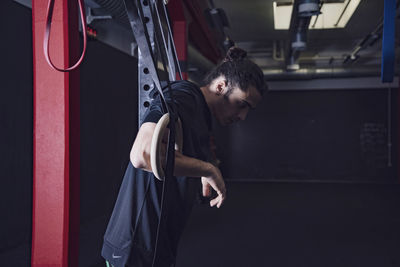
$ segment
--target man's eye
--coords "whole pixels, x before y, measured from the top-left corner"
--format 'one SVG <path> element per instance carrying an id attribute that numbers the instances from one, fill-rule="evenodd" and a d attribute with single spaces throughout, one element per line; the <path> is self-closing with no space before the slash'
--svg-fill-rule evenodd
<path id="1" fill-rule="evenodd" d="M 242 108 L 243 108 L 247 107 L 247 103 L 243 101 L 240 101 L 239 103 L 239 107 Z"/>

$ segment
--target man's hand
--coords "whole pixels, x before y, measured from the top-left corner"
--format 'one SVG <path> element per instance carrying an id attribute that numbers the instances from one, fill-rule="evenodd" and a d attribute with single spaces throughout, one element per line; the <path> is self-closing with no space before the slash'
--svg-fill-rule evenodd
<path id="1" fill-rule="evenodd" d="M 212 207 L 216 205 L 219 209 L 226 197 L 226 191 L 225 184 L 219 169 L 210 163 L 194 158 L 186 156 L 178 151 L 175 151 L 175 163 L 174 174 L 175 176 L 198 177 L 202 177 L 203 191 L 203 195 L 207 196 L 211 196 L 211 187 L 217 192 L 218 196 L 210 201 L 210 206 Z M 151 122 L 142 123 L 130 153 L 130 158 L 132 163 L 135 168 L 139 168 L 148 171 L 152 171 L 150 156 L 151 144 L 152 138 L 156 124 Z M 163 151 L 161 155 L 165 155 L 162 159 L 163 165 L 165 166 L 166 138 L 161 147 Z"/>
<path id="2" fill-rule="evenodd" d="M 226 197 L 226 189 L 225 184 L 220 171 L 217 167 L 213 166 L 210 170 L 210 174 L 206 176 L 201 177 L 202 184 L 203 188 L 203 196 L 206 197 L 210 197 L 211 195 L 211 188 L 212 188 L 217 192 L 218 196 L 210 201 L 210 206 L 212 207 L 216 205 L 217 205 L 217 208 L 221 208 L 220 207 L 223 203 Z"/>

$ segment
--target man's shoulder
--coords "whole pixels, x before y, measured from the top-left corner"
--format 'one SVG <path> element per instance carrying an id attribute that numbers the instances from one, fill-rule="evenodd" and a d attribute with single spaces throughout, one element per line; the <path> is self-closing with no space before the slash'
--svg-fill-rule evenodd
<path id="1" fill-rule="evenodd" d="M 200 95 L 198 94 L 202 92 L 201 91 L 198 85 L 192 82 L 184 80 L 180 80 L 182 81 L 176 81 L 171 84 L 173 90 L 176 91 L 180 91 L 185 92 L 191 94 Z"/>
<path id="2" fill-rule="evenodd" d="M 202 103 L 203 95 L 199 87 L 199 86 L 192 82 L 186 81 L 176 81 L 171 83 L 172 93 L 173 93 L 173 97 L 177 103 L 182 103 L 186 102 L 187 105 L 192 105 L 194 109 L 199 103 Z M 168 88 L 164 88 L 164 95 L 168 98 L 170 98 L 170 92 Z"/>
<path id="3" fill-rule="evenodd" d="M 195 97 L 198 97 L 202 95 L 201 91 L 198 85 L 192 82 L 184 80 L 179 80 L 181 81 L 175 81 L 170 83 L 174 95 L 191 95 Z M 165 96 L 169 97 L 170 93 L 169 88 L 169 84 L 168 86 L 167 82 L 163 81 L 162 83 L 161 81 L 162 90 Z M 159 95 L 159 93 L 157 89 L 153 89 L 152 94 L 151 92 L 151 97 L 154 98 Z"/>

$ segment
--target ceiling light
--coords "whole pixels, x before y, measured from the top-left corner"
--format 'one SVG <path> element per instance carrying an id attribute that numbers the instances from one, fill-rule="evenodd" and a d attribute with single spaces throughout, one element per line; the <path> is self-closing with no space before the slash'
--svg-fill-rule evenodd
<path id="1" fill-rule="evenodd" d="M 331 29 L 344 28 L 354 13 L 359 4 L 361 0 L 339 0 L 335 1 L 325 2 L 322 6 L 320 10 L 322 14 L 317 15 L 313 15 L 311 18 L 309 29 Z M 290 21 L 293 7 L 293 2 L 291 1 L 284 2 L 280 1 L 273 1 L 274 22 L 274 26 L 276 30 L 288 30 L 290 25 Z M 313 6 L 315 7 L 314 1 L 311 0 L 304 2 L 306 0 L 302 0 L 302 2 L 307 5 L 302 7 L 302 11 L 304 10 L 303 8 L 307 7 L 309 8 Z M 300 11 L 300 5 L 299 7 L 299 13 Z"/>

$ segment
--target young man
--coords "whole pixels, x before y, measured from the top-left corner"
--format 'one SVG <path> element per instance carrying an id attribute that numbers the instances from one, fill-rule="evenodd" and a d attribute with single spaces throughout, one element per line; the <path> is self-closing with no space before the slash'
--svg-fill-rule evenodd
<path id="1" fill-rule="evenodd" d="M 175 161 L 174 176 L 165 199 L 167 208 L 165 223 L 160 229 L 157 248 L 158 267 L 169 267 L 174 265 L 178 243 L 179 239 L 189 215 L 197 193 L 202 185 L 202 194 L 206 197 L 211 197 L 211 187 L 217 192 L 217 196 L 210 200 L 210 206 L 219 208 L 223 203 L 226 197 L 226 190 L 224 181 L 219 168 L 211 164 L 212 156 L 210 148 L 211 115 L 222 125 L 227 125 L 245 119 L 249 110 L 255 108 L 261 99 L 266 87 L 262 72 L 256 64 L 246 58 L 246 52 L 236 47 L 229 49 L 226 57 L 207 77 L 205 81 L 206 85 L 200 88 L 188 81 L 181 81 L 172 83 L 173 97 L 177 110 L 178 115 L 182 122 L 183 134 L 183 153 L 175 152 Z M 104 237 L 102 256 L 115 267 L 129 266 L 134 267 L 151 267 L 153 262 L 154 250 L 157 237 L 157 228 L 161 210 L 161 204 L 162 182 L 154 177 L 150 160 L 150 150 L 152 138 L 156 124 L 163 114 L 160 97 L 156 97 L 153 101 L 138 132 L 130 154 L 130 161 L 123 180 L 116 204 Z M 170 103 L 171 99 L 166 91 L 166 100 Z"/>

